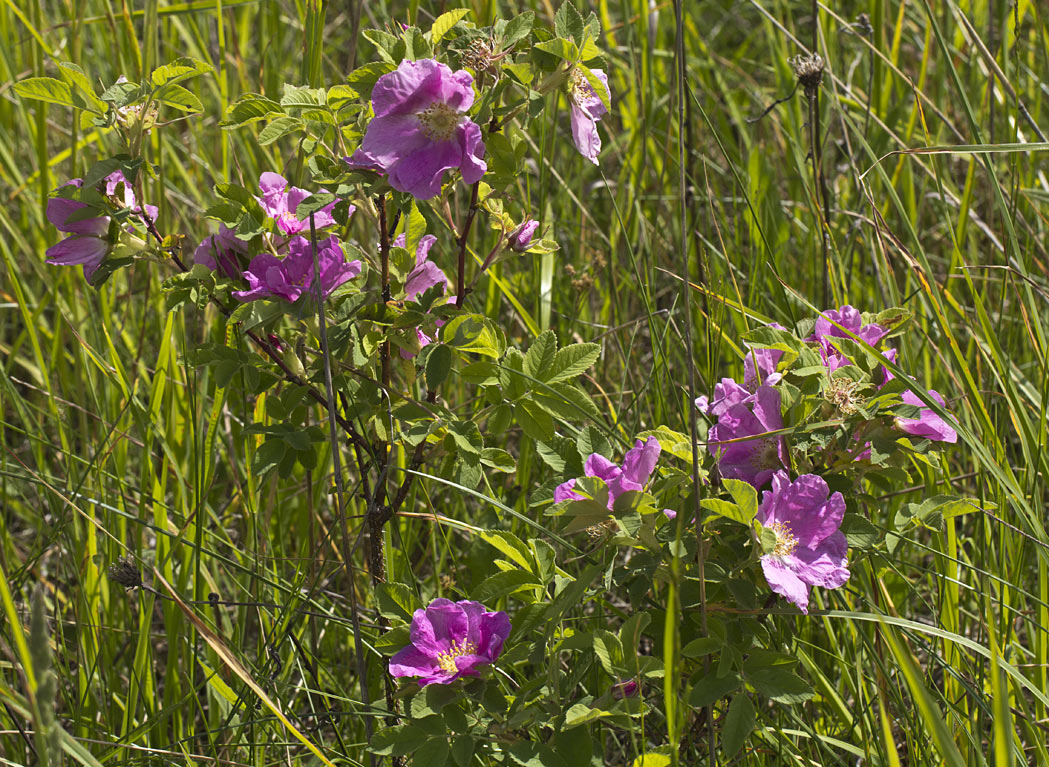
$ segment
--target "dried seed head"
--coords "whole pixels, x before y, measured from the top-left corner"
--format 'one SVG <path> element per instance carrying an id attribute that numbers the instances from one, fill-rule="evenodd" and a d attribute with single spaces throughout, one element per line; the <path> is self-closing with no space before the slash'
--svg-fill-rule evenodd
<path id="1" fill-rule="evenodd" d="M 842 377 L 831 379 L 830 385 L 824 392 L 825 399 L 833 405 L 844 415 L 849 415 L 856 412 L 863 399 L 858 392 L 860 385 L 857 381 Z"/>
<path id="2" fill-rule="evenodd" d="M 462 64 L 472 69 L 479 74 L 490 71 L 494 71 L 497 68 L 496 63 L 498 57 L 495 56 L 491 47 L 487 42 L 481 39 L 475 39 L 469 46 L 462 57 Z"/>
<path id="3" fill-rule="evenodd" d="M 805 90 L 807 95 L 811 94 L 817 91 L 822 81 L 824 66 L 824 61 L 820 55 L 815 53 L 807 55 L 796 55 L 788 60 L 796 77 Z"/>
<path id="4" fill-rule="evenodd" d="M 857 17 L 856 21 L 853 25 L 859 34 L 867 38 L 871 38 L 873 35 L 873 29 L 869 15 L 866 13 L 860 13 Z"/>
<path id="5" fill-rule="evenodd" d="M 108 578 L 112 581 L 130 590 L 139 587 L 143 585 L 141 574 L 133 558 L 129 556 L 125 556 L 120 558 L 107 569 Z"/>

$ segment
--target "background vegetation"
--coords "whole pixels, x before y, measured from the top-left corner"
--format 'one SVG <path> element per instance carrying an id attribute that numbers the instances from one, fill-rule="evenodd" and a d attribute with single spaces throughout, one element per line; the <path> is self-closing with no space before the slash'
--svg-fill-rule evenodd
<path id="1" fill-rule="evenodd" d="M 809 618 L 771 617 L 791 643 L 816 696 L 793 707 L 757 698 L 755 729 L 742 750 L 717 749 L 718 758 L 758 764 L 1049 764 L 1049 536 L 1046 532 L 1049 183 L 1044 172 L 1049 16 L 1038 2 L 873 0 L 820 5 L 817 26 L 809 2 L 710 0 L 684 3 L 687 100 L 676 99 L 674 5 L 643 0 L 597 0 L 614 108 L 600 126 L 606 146 L 599 169 L 577 155 L 569 140 L 567 108 L 530 126 L 532 169 L 519 182 L 517 199 L 549 228 L 561 251 L 504 265 L 471 298 L 523 348 L 548 327 L 561 339 L 601 343 L 601 360 L 583 384 L 603 406 L 601 422 L 623 443 L 659 424 L 688 433 L 687 370 L 695 363 L 701 393 L 741 369 L 739 334 L 762 321 L 790 322 L 847 302 L 865 311 L 905 305 L 917 318 L 899 345 L 914 374 L 945 395 L 963 427 L 938 476 L 915 465 L 907 485 L 871 489 L 861 506 L 888 543 L 858 561 L 848 586 Z M 110 129 L 81 128 L 71 110 L 19 100 L 10 85 L 25 76 L 52 74 L 56 59 L 78 63 L 95 83 L 134 78 L 179 55 L 206 60 L 215 72 L 187 83 L 205 109 L 150 133 L 147 155 L 158 171 L 145 190 L 168 232 L 186 234 L 186 253 L 211 229 L 203 217 L 215 183 L 233 181 L 252 188 L 263 169 L 301 178 L 303 152 L 292 138 L 261 145 L 258 126 L 223 131 L 224 108 L 247 91 L 278 97 L 284 83 L 334 85 L 374 53 L 354 29 L 417 20 L 421 28 L 453 5 L 440 2 L 156 2 L 0 2 L 0 566 L 0 764 L 34 763 L 34 729 L 57 717 L 57 750 L 80 764 L 303 764 L 315 762 L 179 605 L 106 582 L 106 568 L 126 553 L 151 566 L 185 599 L 300 730 L 335 763 L 365 763 L 363 717 L 354 668 L 343 539 L 324 477 L 332 461 L 322 450 L 317 468 L 284 481 L 249 470 L 256 440 L 238 427 L 258 416 L 235 386 L 215 399 L 212 373 L 183 363 L 189 351 L 212 333 L 212 310 L 168 314 L 159 284 L 174 273 L 169 263 L 140 262 L 96 292 L 77 270 L 45 266 L 42 251 L 57 240 L 43 213 L 49 191 L 119 148 Z M 436 480 L 421 480 L 389 533 L 389 569 L 428 597 L 465 594 L 492 571 L 492 549 L 474 533 L 489 526 L 535 535 L 512 511 L 546 525 L 528 499 L 535 488 L 563 479 L 513 430 L 503 445 L 518 458 L 517 473 L 488 475 L 477 496 Z M 588 725 L 594 763 L 624 764 L 668 744 L 663 714 L 687 693 L 688 679 L 645 684 L 650 719 Z M 926 526 L 903 525 L 896 517 L 906 505 L 946 491 L 978 498 L 984 510 Z M 825 67 L 815 120 L 788 60 L 811 49 L 814 32 Z M 478 25 L 530 9 L 550 24 L 555 10 L 548 0 L 462 2 Z M 663 755 L 689 765 L 708 758 L 705 722 L 700 716 Z M 613 620 L 631 606 L 599 588 L 567 622 Z M 657 606 L 642 654 L 665 658 L 664 617 Z M 683 637 L 699 635 L 698 607 L 684 594 L 679 611 Z M 374 630 L 378 605 L 362 587 L 364 620 Z M 26 641 L 36 649 L 34 685 L 25 672 Z M 681 281 L 693 283 L 691 317 L 683 309 Z M 680 146 L 685 148 L 686 195 L 678 193 Z M 543 739 L 543 722 L 525 722 L 522 736 Z M 808 159 L 814 146 L 821 163 L 825 193 Z M 560 567 L 582 569 L 559 548 Z M 43 588 L 31 621 L 29 592 Z M 211 593 L 235 605 L 207 605 Z"/>

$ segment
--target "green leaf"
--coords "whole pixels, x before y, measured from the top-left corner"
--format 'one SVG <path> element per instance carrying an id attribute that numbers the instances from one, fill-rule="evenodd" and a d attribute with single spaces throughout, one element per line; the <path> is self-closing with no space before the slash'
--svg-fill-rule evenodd
<path id="1" fill-rule="evenodd" d="M 582 41 L 584 26 L 582 17 L 570 0 L 565 0 L 556 13 L 554 20 L 555 34 L 560 38 L 566 38 L 578 42 Z"/>
<path id="2" fill-rule="evenodd" d="M 744 693 L 734 696 L 730 704 L 721 733 L 721 743 L 724 756 L 731 757 L 737 753 L 746 741 L 754 727 L 756 719 L 755 708 L 749 696 Z"/>
<path id="3" fill-rule="evenodd" d="M 530 397 L 547 411 L 566 421 L 573 422 L 592 418 L 597 420 L 600 416 L 600 411 L 588 395 L 580 389 L 567 383 L 555 383 L 532 391 Z"/>
<path id="4" fill-rule="evenodd" d="M 287 116 L 282 116 L 270 122 L 260 132 L 258 138 L 259 145 L 266 145 L 270 144 L 284 136 L 296 131 L 303 130 L 305 126 L 303 120 L 297 117 Z"/>
<path id="5" fill-rule="evenodd" d="M 522 400 L 514 405 L 514 416 L 528 437 L 539 442 L 548 442 L 554 435 L 554 423 L 550 415 L 538 404 L 530 400 Z"/>
<path id="6" fill-rule="evenodd" d="M 741 480 L 729 479 L 723 479 L 723 486 L 729 491 L 739 508 L 744 518 L 744 523 L 748 524 L 757 516 L 758 504 L 757 492 L 752 485 Z"/>
<path id="7" fill-rule="evenodd" d="M 609 712 L 594 708 L 582 703 L 575 703 L 567 712 L 564 725 L 566 729 L 580 726 L 609 715 Z"/>
<path id="8" fill-rule="evenodd" d="M 656 752 L 650 752 L 641 755 L 636 758 L 632 764 L 632 767 L 669 767 L 672 762 L 671 757 L 665 754 Z"/>
<path id="9" fill-rule="evenodd" d="M 557 350 L 557 340 L 553 331 L 547 330 L 540 334 L 532 344 L 525 355 L 523 371 L 527 376 L 540 380 L 545 380 L 545 373 L 554 361 Z"/>
<path id="10" fill-rule="evenodd" d="M 435 737 L 427 741 L 422 748 L 418 748 L 412 759 L 412 767 L 444 767 L 448 762 L 450 755 L 450 750 L 447 739 L 443 737 Z"/>
<path id="11" fill-rule="evenodd" d="M 199 98 L 181 85 L 169 83 L 157 92 L 155 99 L 164 105 L 188 112 L 203 112 L 203 106 Z"/>
<path id="12" fill-rule="evenodd" d="M 519 41 L 530 34 L 534 24 L 535 15 L 533 11 L 527 11 L 515 17 L 507 23 L 503 33 L 503 46 L 507 48 L 511 47 Z"/>
<path id="13" fill-rule="evenodd" d="M 446 380 L 451 368 L 453 357 L 452 351 L 445 343 L 434 344 L 427 355 L 425 371 L 427 388 L 434 392 Z"/>
<path id="14" fill-rule="evenodd" d="M 23 98 L 43 101 L 69 107 L 76 107 L 76 103 L 73 101 L 71 88 L 66 82 L 50 77 L 31 77 L 15 83 L 13 87 L 16 94 Z"/>
<path id="15" fill-rule="evenodd" d="M 749 527 L 750 521 L 737 504 L 721 499 L 709 498 L 702 500 L 700 504 L 702 508 L 706 509 L 718 515 Z"/>
<path id="16" fill-rule="evenodd" d="M 327 91 L 322 88 L 312 88 L 305 86 L 296 86 L 285 83 L 280 103 L 282 108 L 297 108 L 314 109 L 326 107 Z"/>
<path id="17" fill-rule="evenodd" d="M 437 17 L 431 27 L 431 41 L 434 46 L 461 20 L 470 14 L 470 10 L 465 8 L 460 8 L 446 12 Z"/>
<path id="18" fill-rule="evenodd" d="M 476 740 L 472 736 L 463 734 L 456 737 L 453 742 L 452 747 L 452 755 L 455 762 L 458 767 L 469 767 L 473 760 L 473 756 L 476 745 Z M 429 687 L 434 687 L 440 685 L 429 685 Z"/>
<path id="19" fill-rule="evenodd" d="M 735 673 L 730 673 L 724 676 L 718 676 L 716 671 L 711 671 L 696 683 L 689 696 L 689 704 L 700 709 L 713 703 L 730 693 L 740 688 L 742 681 L 739 675 Z"/>
<path id="20" fill-rule="evenodd" d="M 206 73 L 213 70 L 212 65 L 190 57 L 183 57 L 159 67 L 150 74 L 150 83 L 153 87 L 157 88 Z"/>
<path id="21" fill-rule="evenodd" d="M 279 103 L 259 94 L 248 94 L 241 97 L 228 106 L 219 126 L 223 128 L 232 128 L 256 122 L 282 111 Z"/>
<path id="22" fill-rule="evenodd" d="M 601 348 L 598 344 L 588 343 L 577 343 L 565 347 L 557 351 L 545 381 L 549 383 L 574 379 L 591 367 L 599 357 Z"/>
<path id="23" fill-rule="evenodd" d="M 498 599 L 523 590 L 529 590 L 537 586 L 542 586 L 534 574 L 525 570 L 511 570 L 497 573 L 487 578 L 472 590 L 470 598 L 476 601 L 488 604 Z"/>
<path id="24" fill-rule="evenodd" d="M 593 648 L 603 668 L 610 676 L 619 677 L 623 669 L 623 649 L 618 637 L 606 630 L 598 629 L 593 632 Z"/>
<path id="25" fill-rule="evenodd" d="M 480 538 L 494 547 L 512 561 L 527 570 L 535 570 L 535 560 L 531 551 L 525 543 L 512 533 L 500 530 L 485 530 L 479 533 Z"/>
<path id="26" fill-rule="evenodd" d="M 495 358 L 501 357 L 505 347 L 500 334 L 491 321 L 482 315 L 472 314 L 466 314 L 454 318 L 446 324 L 442 330 L 442 341 L 462 351 L 476 353 Z"/>
<path id="27" fill-rule="evenodd" d="M 758 693 L 780 703 L 791 704 L 803 702 L 812 697 L 813 691 L 809 683 L 791 671 L 782 666 L 772 666 L 755 669 L 747 673 L 747 680 L 755 689 Z"/>
<path id="28" fill-rule="evenodd" d="M 416 600 L 414 591 L 404 584 L 396 583 L 378 583 L 377 588 L 377 596 L 380 613 L 387 617 L 400 620 L 410 621 L 416 608 L 420 606 Z"/>
<path id="29" fill-rule="evenodd" d="M 574 64 L 579 59 L 578 47 L 570 40 L 558 37 L 535 45 L 534 48 Z"/>
<path id="30" fill-rule="evenodd" d="M 369 98 L 376 81 L 382 76 L 396 70 L 396 64 L 391 61 L 385 62 L 372 62 L 356 69 L 347 76 L 347 84 L 362 98 Z"/>
<path id="31" fill-rule="evenodd" d="M 413 753 L 428 740 L 427 734 L 421 729 L 413 725 L 401 725 L 392 727 L 380 728 L 375 732 L 368 747 L 368 751 L 377 754 L 399 756 Z"/>
<path id="32" fill-rule="evenodd" d="M 516 472 L 516 463 L 511 454 L 506 451 L 499 448 L 484 448 L 481 452 L 481 463 L 500 472 L 511 473 Z"/>

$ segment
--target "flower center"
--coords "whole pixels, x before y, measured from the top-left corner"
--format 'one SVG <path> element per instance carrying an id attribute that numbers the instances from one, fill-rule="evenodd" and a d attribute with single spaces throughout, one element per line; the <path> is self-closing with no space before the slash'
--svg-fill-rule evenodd
<path id="1" fill-rule="evenodd" d="M 461 114 L 445 103 L 437 102 L 417 114 L 422 132 L 430 139 L 434 141 L 445 141 L 450 140 L 463 117 Z"/>
<path id="2" fill-rule="evenodd" d="M 857 411 L 859 404 L 862 399 L 857 393 L 860 383 L 847 378 L 833 378 L 825 394 L 825 398 L 832 404 L 844 415 L 848 415 Z"/>
<path id="3" fill-rule="evenodd" d="M 459 672 L 456 663 L 456 658 L 466 655 L 474 654 L 477 648 L 474 643 L 464 640 L 461 642 L 454 640 L 448 650 L 437 655 L 437 661 L 439 666 L 443 671 L 453 674 Z"/>
<path id="4" fill-rule="evenodd" d="M 763 439 L 755 460 L 756 467 L 761 470 L 776 468 L 782 465 L 779 455 L 778 437 L 767 437 Z"/>
<path id="5" fill-rule="evenodd" d="M 773 552 L 773 556 L 782 557 L 793 554 L 798 545 L 799 541 L 792 533 L 789 526 L 781 522 L 775 522 L 769 528 L 776 534 L 776 543 Z"/>
<path id="6" fill-rule="evenodd" d="M 572 70 L 570 88 L 570 95 L 577 103 L 597 95 L 595 91 L 581 70 L 577 68 Z"/>

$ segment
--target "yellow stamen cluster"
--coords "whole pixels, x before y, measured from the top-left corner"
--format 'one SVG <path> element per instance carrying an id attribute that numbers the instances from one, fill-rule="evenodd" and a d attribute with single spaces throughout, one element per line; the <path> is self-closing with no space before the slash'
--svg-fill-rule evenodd
<path id="1" fill-rule="evenodd" d="M 773 556 L 783 557 L 791 555 L 797 548 L 799 541 L 792 533 L 790 527 L 781 522 L 775 522 L 769 528 L 776 534 L 776 543 L 773 552 Z"/>
<path id="2" fill-rule="evenodd" d="M 460 642 L 454 640 L 448 650 L 437 655 L 437 661 L 440 668 L 445 672 L 455 674 L 458 670 L 456 663 L 456 658 L 466 655 L 470 655 L 475 653 L 477 648 L 474 643 L 464 640 Z"/>
<path id="3" fill-rule="evenodd" d="M 577 68 L 572 70 L 571 75 L 570 93 L 576 101 L 588 98 L 596 94 L 593 88 L 581 70 Z"/>
<path id="4" fill-rule="evenodd" d="M 448 105 L 441 102 L 437 102 L 417 114 L 422 132 L 430 139 L 434 141 L 446 141 L 452 138 L 463 116 Z"/>

